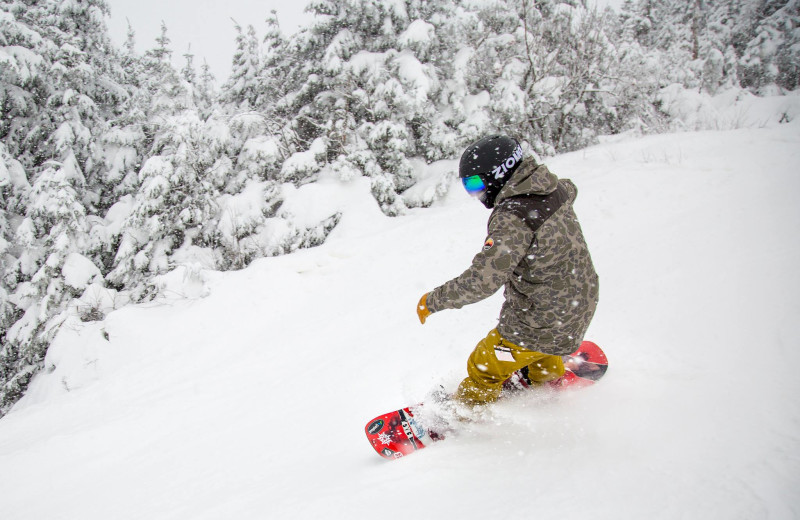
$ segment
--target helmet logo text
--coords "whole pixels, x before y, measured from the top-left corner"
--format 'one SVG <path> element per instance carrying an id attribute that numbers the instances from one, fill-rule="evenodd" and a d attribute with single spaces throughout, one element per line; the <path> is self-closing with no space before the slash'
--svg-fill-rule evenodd
<path id="1" fill-rule="evenodd" d="M 495 179 L 499 179 L 504 177 L 512 169 L 522 160 L 523 152 L 520 144 L 514 150 L 511 156 L 506 159 L 503 163 L 492 170 Z"/>

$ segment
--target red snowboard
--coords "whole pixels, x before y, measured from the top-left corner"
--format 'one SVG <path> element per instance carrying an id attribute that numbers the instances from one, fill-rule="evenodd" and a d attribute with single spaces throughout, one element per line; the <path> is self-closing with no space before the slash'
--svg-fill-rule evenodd
<path id="1" fill-rule="evenodd" d="M 397 459 L 421 449 L 444 437 L 426 429 L 414 415 L 414 409 L 421 405 L 415 405 L 381 415 L 368 422 L 365 428 L 367 439 L 378 454 L 388 459 Z M 563 357 L 566 370 L 562 377 L 546 384 L 552 389 L 560 391 L 569 388 L 579 388 L 592 385 L 604 375 L 609 364 L 604 352 L 594 342 L 584 341 L 574 353 Z M 523 369 L 516 372 L 504 383 L 502 396 L 508 396 L 522 391 L 539 389 L 539 387 L 532 387 L 526 376 L 526 371 Z"/>

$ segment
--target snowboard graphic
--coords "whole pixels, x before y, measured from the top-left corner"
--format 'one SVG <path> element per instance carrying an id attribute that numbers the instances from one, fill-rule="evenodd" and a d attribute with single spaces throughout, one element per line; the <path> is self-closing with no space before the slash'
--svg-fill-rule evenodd
<path id="1" fill-rule="evenodd" d="M 415 405 L 377 416 L 365 425 L 366 438 L 379 455 L 390 460 L 405 456 L 423 448 L 445 437 L 426 428 L 414 413 L 421 405 Z M 565 374 L 557 380 L 544 384 L 545 388 L 558 391 L 575 388 L 590 386 L 602 378 L 608 367 L 607 357 L 599 346 L 589 341 L 584 341 L 574 353 L 564 357 Z M 531 384 L 527 378 L 527 370 L 524 368 L 517 371 L 503 383 L 501 398 L 527 391 L 535 391 L 543 389 Z"/>

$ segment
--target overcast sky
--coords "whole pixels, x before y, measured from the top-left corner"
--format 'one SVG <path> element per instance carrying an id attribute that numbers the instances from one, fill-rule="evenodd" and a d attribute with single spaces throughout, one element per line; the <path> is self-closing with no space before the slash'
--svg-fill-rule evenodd
<path id="1" fill-rule="evenodd" d="M 121 47 L 126 40 L 129 21 L 135 32 L 137 49 L 140 53 L 155 46 L 155 39 L 160 35 L 162 19 L 166 24 L 173 52 L 173 61 L 180 69 L 185 63 L 183 56 L 191 46 L 191 51 L 195 56 L 195 64 L 198 69 L 206 59 L 219 85 L 224 82 L 230 72 L 231 62 L 235 47 L 236 33 L 232 17 L 244 28 L 252 24 L 261 38 L 266 29 L 265 20 L 272 9 L 276 10 L 282 30 L 286 35 L 295 32 L 298 26 L 308 23 L 310 16 L 303 12 L 308 0 L 106 0 L 112 12 L 108 24 L 112 40 Z"/>
<path id="2" fill-rule="evenodd" d="M 226 80 L 230 72 L 232 57 L 235 50 L 235 36 L 234 19 L 244 28 L 252 24 L 261 38 L 265 31 L 265 20 L 271 10 L 276 10 L 282 30 L 286 34 L 293 34 L 299 26 L 307 24 L 311 16 L 304 12 L 307 0 L 107 0 L 111 10 L 111 16 L 108 22 L 112 40 L 121 47 L 126 40 L 129 21 L 136 34 L 137 50 L 141 53 L 155 46 L 155 40 L 160 34 L 162 20 L 166 23 L 173 53 L 173 62 L 180 70 L 186 62 L 183 56 L 191 46 L 191 51 L 195 56 L 195 64 L 198 71 L 203 61 L 207 61 L 219 85 Z M 595 0 L 601 5 L 620 6 L 623 0 Z"/>

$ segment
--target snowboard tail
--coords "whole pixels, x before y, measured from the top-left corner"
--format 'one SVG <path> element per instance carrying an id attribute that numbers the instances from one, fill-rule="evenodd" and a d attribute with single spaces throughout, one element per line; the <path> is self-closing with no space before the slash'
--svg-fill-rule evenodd
<path id="1" fill-rule="evenodd" d="M 406 456 L 444 438 L 443 434 L 428 429 L 416 414 L 424 404 L 419 404 L 380 415 L 369 421 L 365 427 L 366 436 L 371 445 L 380 456 L 392 460 Z M 526 391 L 538 391 L 544 388 L 559 391 L 571 388 L 580 388 L 593 385 L 605 375 L 608 365 L 607 357 L 597 344 L 585 340 L 574 353 L 563 357 L 565 372 L 561 378 L 541 385 L 532 384 L 527 377 L 526 368 L 516 371 L 504 382 L 501 397 L 506 397 Z"/>
<path id="2" fill-rule="evenodd" d="M 535 389 L 541 387 L 559 390 L 570 388 L 580 388 L 592 385 L 604 376 L 608 367 L 608 361 L 606 355 L 598 345 L 590 341 L 583 341 L 579 348 L 571 354 L 563 357 L 565 372 L 561 378 L 541 385 L 532 384 L 527 375 L 527 367 L 517 370 L 503 384 L 503 392 L 500 396 L 508 396 L 526 390 Z"/>

